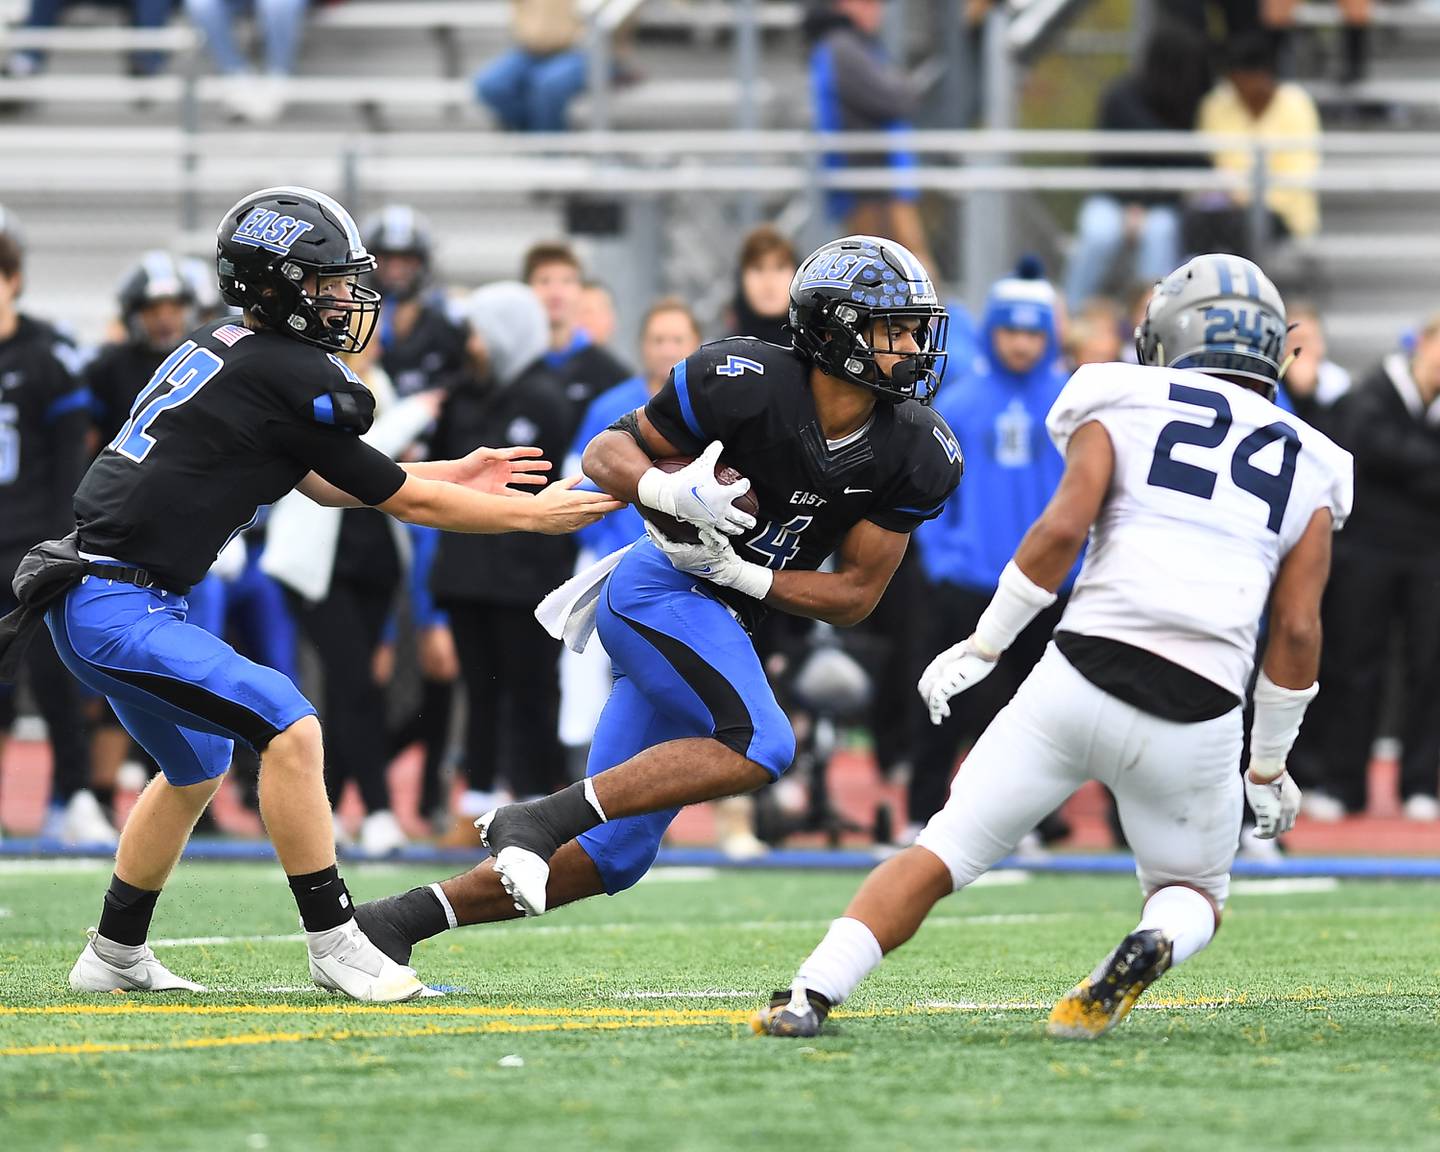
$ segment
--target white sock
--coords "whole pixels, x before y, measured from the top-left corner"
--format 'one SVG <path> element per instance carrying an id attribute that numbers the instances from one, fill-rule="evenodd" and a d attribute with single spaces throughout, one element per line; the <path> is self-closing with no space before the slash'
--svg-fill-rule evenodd
<path id="1" fill-rule="evenodd" d="M 102 960 L 118 968 L 129 968 L 141 959 L 146 949 L 146 945 L 131 946 L 122 944 L 97 934 L 93 942 L 95 952 Z"/>
<path id="2" fill-rule="evenodd" d="M 844 1002 L 868 973 L 881 963 L 883 955 L 877 940 L 867 925 L 853 918 L 842 917 L 834 920 L 824 939 L 802 965 L 796 977 L 796 984 L 824 996 L 833 1007 Z"/>
<path id="3" fill-rule="evenodd" d="M 1160 929 L 1172 943 L 1172 967 L 1177 966 L 1204 948 L 1214 936 L 1216 926 L 1215 913 L 1208 899 L 1196 890 L 1185 886 L 1171 885 L 1158 890 L 1146 901 L 1137 930 Z"/>
<path id="4" fill-rule="evenodd" d="M 602 822 L 609 821 L 598 799 L 592 777 L 585 777 L 583 785 L 583 790 L 585 798 L 588 803 Z"/>
<path id="5" fill-rule="evenodd" d="M 433 883 L 428 886 L 431 892 L 440 904 L 447 918 L 448 928 L 453 929 L 458 927 L 458 919 L 449 901 L 439 883 Z"/>

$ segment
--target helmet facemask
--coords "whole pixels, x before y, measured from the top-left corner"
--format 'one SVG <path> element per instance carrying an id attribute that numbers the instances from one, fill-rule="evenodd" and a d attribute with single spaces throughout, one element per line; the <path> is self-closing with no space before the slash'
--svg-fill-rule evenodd
<path id="1" fill-rule="evenodd" d="M 316 265 L 288 257 L 277 265 L 284 281 L 276 293 L 264 297 L 253 308 L 268 323 L 303 341 L 338 353 L 353 354 L 363 351 L 372 337 L 379 319 L 381 295 L 375 288 L 360 282 L 359 278 L 373 271 L 376 260 L 367 254 L 364 258 L 345 264 Z M 349 278 L 349 300 L 321 293 L 321 285 L 336 278 Z M 317 288 L 313 293 L 306 290 L 305 285 L 310 276 Z"/>
<path id="2" fill-rule="evenodd" d="M 865 305 L 842 301 L 833 306 L 834 334 L 820 357 L 821 365 L 830 374 L 870 389 L 892 402 L 913 398 L 929 405 L 944 371 L 949 314 L 937 305 L 894 309 L 872 309 Z M 877 356 L 898 358 L 883 367 Z M 912 336 L 916 350 L 912 350 L 905 336 Z M 906 347 L 896 347 L 903 340 Z"/>

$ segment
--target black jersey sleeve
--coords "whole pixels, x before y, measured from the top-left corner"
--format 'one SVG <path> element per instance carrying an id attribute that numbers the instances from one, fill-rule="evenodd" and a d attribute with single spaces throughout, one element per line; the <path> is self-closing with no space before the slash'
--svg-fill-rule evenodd
<path id="1" fill-rule="evenodd" d="M 786 351 L 753 339 L 735 338 L 711 343 L 675 365 L 666 384 L 646 405 L 646 416 L 662 435 L 685 454 L 695 455 L 715 440 L 726 442 L 745 426 L 760 417 L 768 400 L 766 371 L 793 370 L 793 364 L 776 361 L 774 352 L 792 359 Z"/>
<path id="2" fill-rule="evenodd" d="M 902 464 L 867 519 L 890 531 L 910 533 L 923 522 L 937 517 L 959 484 L 963 470 L 963 459 L 956 439 L 943 419 L 933 410 L 908 401 L 897 410 L 897 447 Z"/>
<path id="3" fill-rule="evenodd" d="M 322 365 L 314 375 L 319 378 L 286 380 L 287 410 L 272 431 L 284 452 L 338 488 L 371 507 L 385 502 L 397 492 L 407 477 L 400 466 L 359 438 L 373 423 L 374 398 L 364 384 L 337 356 L 325 355 L 325 361 L 310 360 L 306 366 Z"/>

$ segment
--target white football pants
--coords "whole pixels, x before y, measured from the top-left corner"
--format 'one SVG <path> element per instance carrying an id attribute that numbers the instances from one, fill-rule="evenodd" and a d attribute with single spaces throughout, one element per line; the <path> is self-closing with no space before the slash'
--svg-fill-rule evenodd
<path id="1" fill-rule="evenodd" d="M 1155 717 L 1102 691 L 1083 677 L 1052 644 L 1016 694 L 977 741 L 955 779 L 945 808 L 934 816 L 915 842 L 936 854 L 949 867 L 957 890 L 969 884 L 1015 848 L 1019 840 L 1090 778 L 1105 784 L 1116 798 L 1120 820 L 1137 862 L 1137 875 L 1144 893 L 1178 882 L 1199 889 L 1224 907 L 1242 818 L 1242 713 L 1239 707 L 1214 720 L 1181 724 Z"/>

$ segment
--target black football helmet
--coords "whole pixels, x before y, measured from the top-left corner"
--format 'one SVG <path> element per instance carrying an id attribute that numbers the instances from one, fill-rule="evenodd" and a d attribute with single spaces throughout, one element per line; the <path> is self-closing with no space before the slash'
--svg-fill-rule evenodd
<path id="1" fill-rule="evenodd" d="M 263 189 L 240 200 L 222 218 L 217 233 L 217 271 L 221 295 L 227 302 L 254 314 L 271 326 L 299 340 L 331 351 L 355 353 L 367 346 L 379 317 L 380 293 L 358 280 L 375 269 L 376 260 L 366 249 L 355 221 L 339 203 L 323 193 L 306 188 L 285 186 Z M 338 277 L 349 279 L 349 299 L 319 294 L 322 280 Z"/>
<path id="2" fill-rule="evenodd" d="M 912 398 L 930 404 L 944 374 L 949 317 L 927 272 L 913 254 L 896 242 L 872 236 L 854 235 L 825 244 L 802 261 L 791 283 L 788 327 L 797 351 L 826 373 L 870 389 L 893 403 Z M 884 317 L 914 318 L 920 322 L 915 335 L 920 351 L 896 363 L 887 375 L 874 358 L 891 350 L 869 344 L 874 320 Z"/>
<path id="3" fill-rule="evenodd" d="M 192 310 L 197 302 L 193 284 L 179 261 L 171 254 L 162 250 L 153 250 L 143 254 L 138 262 L 126 275 L 119 288 L 118 303 L 121 318 L 133 339 L 144 340 L 147 336 L 139 324 L 138 315 L 147 305 L 160 300 L 170 299 L 178 301 Z"/>
<path id="4" fill-rule="evenodd" d="M 388 255 L 405 255 L 415 257 L 420 266 L 414 275 L 401 279 L 391 276 L 382 267 L 374 276 L 387 299 L 402 301 L 414 299 L 429 282 L 433 249 L 431 228 L 426 218 L 408 205 L 391 203 L 367 218 L 362 228 L 362 236 L 368 250 L 378 258 Z"/>
<path id="5" fill-rule="evenodd" d="M 1135 332 L 1137 357 L 1141 364 L 1194 370 L 1232 378 L 1274 401 L 1279 380 L 1288 366 L 1284 346 L 1288 329 L 1286 308 L 1277 288 L 1259 267 L 1247 259 L 1231 254 L 1198 255 L 1163 279 L 1153 290 L 1143 320 Z"/>

